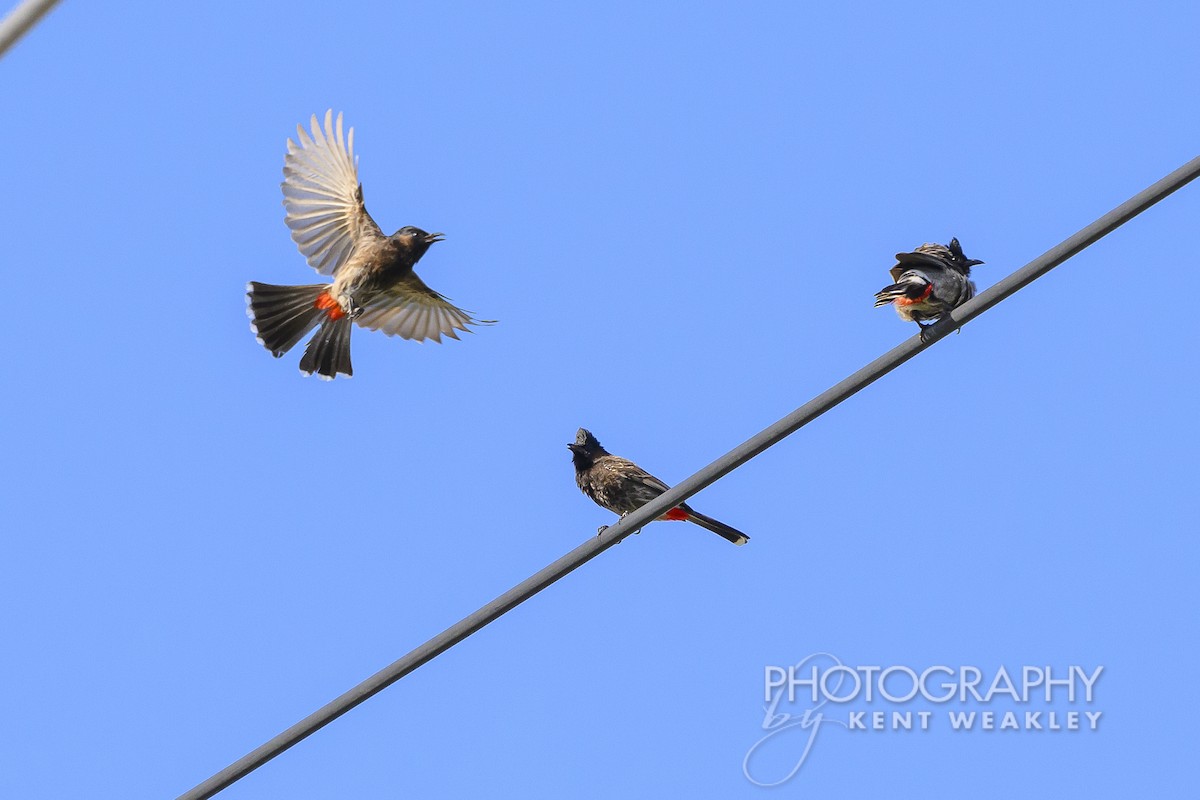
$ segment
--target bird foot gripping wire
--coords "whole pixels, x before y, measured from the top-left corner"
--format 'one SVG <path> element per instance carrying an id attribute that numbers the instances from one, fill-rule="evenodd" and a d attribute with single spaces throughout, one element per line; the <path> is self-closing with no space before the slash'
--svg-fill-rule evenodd
<path id="1" fill-rule="evenodd" d="M 600 525 L 597 530 L 597 537 L 602 536 L 604 533 L 611 526 L 605 525 Z M 633 535 L 637 535 L 641 533 L 641 528 L 633 531 Z M 622 519 L 623 519 L 625 515 L 622 515 Z"/>
<path id="2" fill-rule="evenodd" d="M 947 316 L 942 316 L 935 321 L 928 324 L 924 324 L 919 321 L 916 322 L 920 328 L 920 337 L 923 344 L 928 344 L 935 339 L 933 329 L 944 326 L 942 324 L 948 321 L 954 323 L 953 317 Z M 961 325 L 956 325 L 951 330 L 955 333 L 961 333 Z"/>

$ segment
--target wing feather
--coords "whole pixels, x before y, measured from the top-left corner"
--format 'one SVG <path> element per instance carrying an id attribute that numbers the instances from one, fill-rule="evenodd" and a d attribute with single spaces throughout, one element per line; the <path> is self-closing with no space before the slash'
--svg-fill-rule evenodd
<path id="1" fill-rule="evenodd" d="M 337 114 L 336 127 L 331 109 L 326 112 L 323 128 L 314 114 L 310 120 L 311 134 L 301 126 L 297 126 L 297 141 L 288 140 L 282 187 L 284 196 L 285 220 L 299 249 L 311 266 L 323 275 L 333 275 L 351 255 L 364 237 L 383 237 L 382 232 L 366 210 L 353 152 L 354 130 L 350 127 L 348 138 L 344 130 L 342 113 Z"/>
<path id="2" fill-rule="evenodd" d="M 660 494 L 668 491 L 670 487 L 654 476 L 643 471 L 643 475 L 641 477 L 641 482 L 645 485 L 657 490 Z"/>
<path id="3" fill-rule="evenodd" d="M 357 324 L 371 330 L 379 330 L 386 334 L 419 341 L 430 340 L 440 343 L 442 335 L 457 339 L 456 331 L 468 331 L 470 325 L 488 325 L 495 321 L 476 319 L 468 312 L 456 307 L 446 298 L 430 288 L 414 273 L 410 272 L 407 276 L 388 289 L 378 294 L 365 304 L 364 311 L 356 320 Z"/>

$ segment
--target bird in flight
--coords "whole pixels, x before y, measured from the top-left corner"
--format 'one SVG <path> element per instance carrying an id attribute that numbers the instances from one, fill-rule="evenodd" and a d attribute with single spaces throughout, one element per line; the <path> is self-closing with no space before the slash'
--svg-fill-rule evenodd
<path id="1" fill-rule="evenodd" d="M 443 240 L 443 235 L 407 225 L 387 237 L 366 210 L 354 152 L 354 128 L 344 135 L 342 114 L 328 110 L 322 126 L 313 114 L 310 134 L 298 125 L 296 143 L 289 139 L 282 186 L 286 222 L 301 253 L 319 274 L 333 277 L 333 283 L 287 286 L 250 282 L 247 287 L 248 312 L 256 338 L 276 357 L 282 356 L 314 328 L 320 327 L 308 343 L 300 364 L 301 371 L 330 381 L 339 373 L 351 376 L 350 337 L 352 323 L 407 339 L 440 341 L 443 335 L 457 339 L 456 331 L 469 331 L 468 325 L 491 324 L 492 320 L 477 320 L 426 285 L 412 269 L 433 243 Z"/>
<path id="2" fill-rule="evenodd" d="M 909 253 L 896 254 L 897 264 L 889 271 L 894 282 L 875 294 L 875 307 L 893 304 L 902 320 L 916 322 L 921 329 L 922 341 L 927 339 L 924 322 L 934 323 L 949 311 L 971 299 L 975 293 L 975 285 L 969 278 L 971 267 L 985 262 L 966 258 L 957 239 L 953 237 L 948 245 L 926 243 Z"/>
<path id="3" fill-rule="evenodd" d="M 666 492 L 670 487 L 629 460 L 608 453 L 589 430 L 580 427 L 575 442 L 566 446 L 572 451 L 577 483 L 582 492 L 603 508 L 624 516 Z M 739 531 L 712 518 L 697 512 L 684 502 L 664 513 L 660 520 L 688 521 L 710 530 L 736 545 L 745 545 L 750 538 Z"/>

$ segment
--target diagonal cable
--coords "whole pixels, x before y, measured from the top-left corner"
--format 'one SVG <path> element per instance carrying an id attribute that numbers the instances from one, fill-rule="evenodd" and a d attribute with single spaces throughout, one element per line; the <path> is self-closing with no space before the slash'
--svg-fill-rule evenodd
<path id="1" fill-rule="evenodd" d="M 0 57 L 48 12 L 57 4 L 58 0 L 25 0 L 0 21 Z"/>
<path id="2" fill-rule="evenodd" d="M 962 326 L 1183 186 L 1200 175 L 1199 156 L 972 299 L 926 330 L 927 343 L 915 335 L 661 495 L 606 529 L 601 536 L 593 536 L 566 555 L 438 635 L 181 796 L 177 800 L 202 800 L 210 797 L 379 692 L 630 535 L 671 508 L 705 488 L 905 362 L 952 331 Z"/>

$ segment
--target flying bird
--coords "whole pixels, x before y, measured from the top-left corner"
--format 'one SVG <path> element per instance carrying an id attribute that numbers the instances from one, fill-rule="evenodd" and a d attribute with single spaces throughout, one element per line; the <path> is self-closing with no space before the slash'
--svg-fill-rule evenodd
<path id="1" fill-rule="evenodd" d="M 341 112 L 335 122 L 329 109 L 322 128 L 314 114 L 311 119 L 311 135 L 298 125 L 296 143 L 289 138 L 282 185 L 286 222 L 301 253 L 319 274 L 333 277 L 333 283 L 287 286 L 250 282 L 247 287 L 248 312 L 256 338 L 276 357 L 282 356 L 319 324 L 319 330 L 309 341 L 299 366 L 302 372 L 332 380 L 339 372 L 351 377 L 350 339 L 351 323 L 407 339 L 440 341 L 443 335 L 457 339 L 456 331 L 469 331 L 468 325 L 492 323 L 476 319 L 427 286 L 412 269 L 433 243 L 443 240 L 443 235 L 406 225 L 387 237 L 366 210 L 354 152 L 354 128 L 345 137 Z"/>
<path id="2" fill-rule="evenodd" d="M 603 508 L 624 516 L 666 492 L 670 487 L 628 460 L 608 453 L 589 430 L 580 427 L 575 442 L 566 446 L 572 451 L 577 483 L 582 492 Z M 696 511 L 683 502 L 666 512 L 659 520 L 675 520 L 692 522 L 717 534 L 736 545 L 743 545 L 749 541 L 749 537 L 733 528 Z"/>
<path id="3" fill-rule="evenodd" d="M 948 245 L 926 243 L 909 253 L 896 254 L 897 264 L 889 271 L 894 282 L 875 294 L 875 307 L 893 304 L 902 320 L 916 322 L 921 329 L 922 340 L 926 340 L 925 322 L 934 323 L 946 313 L 972 298 L 975 293 L 975 285 L 969 278 L 971 267 L 985 262 L 966 258 L 957 239 L 953 237 Z"/>

